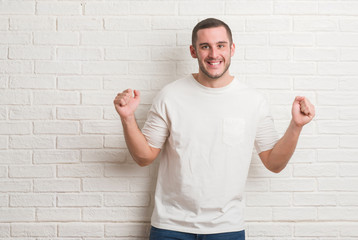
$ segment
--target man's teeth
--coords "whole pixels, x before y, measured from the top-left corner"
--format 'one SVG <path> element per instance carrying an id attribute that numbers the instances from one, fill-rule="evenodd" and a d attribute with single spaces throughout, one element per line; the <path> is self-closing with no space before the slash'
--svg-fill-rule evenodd
<path id="1" fill-rule="evenodd" d="M 221 63 L 219 62 L 214 62 L 216 63 L 210 62 L 208 63 L 211 65 L 217 65 Z"/>

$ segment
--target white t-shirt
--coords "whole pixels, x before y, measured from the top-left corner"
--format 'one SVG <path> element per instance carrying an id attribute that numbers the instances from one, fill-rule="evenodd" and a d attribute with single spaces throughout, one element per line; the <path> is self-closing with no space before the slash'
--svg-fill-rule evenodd
<path id="1" fill-rule="evenodd" d="M 244 230 L 243 211 L 243 194 L 254 145 L 258 153 L 273 148 L 278 139 L 268 105 L 263 96 L 255 90 L 248 87 L 236 78 L 227 86 L 220 88 L 208 88 L 199 83 L 191 76 L 173 82 L 164 87 L 156 97 L 148 114 L 148 118 L 142 130 L 150 146 L 163 149 L 159 157 L 160 163 L 155 198 L 155 206 L 152 217 L 151 222 L 154 227 L 177 231 L 200 234 L 208 234 Z"/>

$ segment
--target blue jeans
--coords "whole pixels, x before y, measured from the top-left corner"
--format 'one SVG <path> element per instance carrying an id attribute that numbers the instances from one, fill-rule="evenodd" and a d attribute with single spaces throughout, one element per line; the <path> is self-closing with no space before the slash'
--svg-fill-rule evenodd
<path id="1" fill-rule="evenodd" d="M 150 240 L 245 240 L 245 231 L 223 233 L 213 234 L 195 234 L 166 230 L 153 227 L 151 227 L 150 236 Z"/>

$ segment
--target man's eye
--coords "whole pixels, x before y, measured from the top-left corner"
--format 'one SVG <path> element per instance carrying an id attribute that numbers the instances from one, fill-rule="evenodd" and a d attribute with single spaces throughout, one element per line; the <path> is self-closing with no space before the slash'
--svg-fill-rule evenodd
<path id="1" fill-rule="evenodd" d="M 223 45 L 218 45 L 218 48 L 223 48 L 225 46 Z"/>
<path id="2" fill-rule="evenodd" d="M 208 49 L 208 46 L 202 46 L 202 49 Z"/>

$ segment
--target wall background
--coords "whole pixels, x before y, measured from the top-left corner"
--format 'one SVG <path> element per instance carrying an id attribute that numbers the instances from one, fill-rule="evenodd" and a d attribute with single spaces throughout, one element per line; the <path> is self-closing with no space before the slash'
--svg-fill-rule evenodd
<path id="1" fill-rule="evenodd" d="M 142 125 L 153 97 L 166 83 L 197 70 L 196 61 L 191 59 L 189 52 L 191 30 L 198 21 L 207 17 L 217 17 L 226 21 L 232 28 L 237 49 L 232 65 L 231 73 L 264 92 L 270 101 L 277 128 L 282 135 L 290 119 L 290 107 L 295 95 L 307 95 L 317 107 L 317 118 L 305 128 L 294 156 L 287 168 L 278 175 L 270 174 L 254 155 L 247 187 L 247 240 L 352 240 L 358 238 L 358 46 L 358 1 L 341 0 L 249 1 L 148 1 L 122 1 L 70 0 L 66 1 L 32 0 L 0 0 L 0 239 L 85 240 L 103 239 L 114 240 L 141 240 L 146 239 L 153 202 L 153 194 L 157 163 L 149 167 L 141 168 L 135 165 L 127 152 L 120 123 L 112 103 L 116 93 L 129 87 L 142 90 L 142 102 L 137 112 L 138 122 Z"/>

